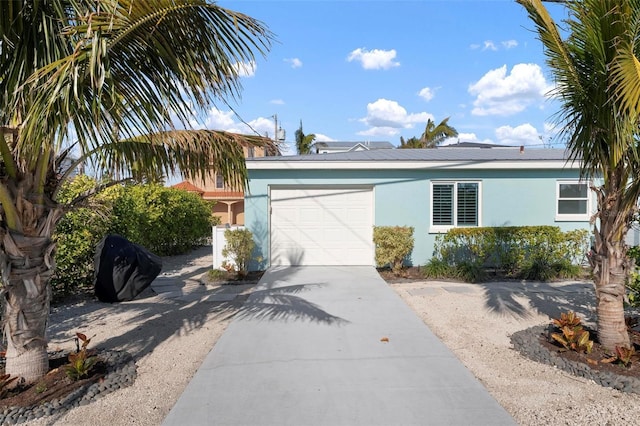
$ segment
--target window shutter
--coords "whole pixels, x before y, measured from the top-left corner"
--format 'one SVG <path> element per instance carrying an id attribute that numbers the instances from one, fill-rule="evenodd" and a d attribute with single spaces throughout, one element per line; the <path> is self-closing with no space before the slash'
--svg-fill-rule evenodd
<path id="1" fill-rule="evenodd" d="M 478 226 L 478 185 L 475 183 L 459 183 L 457 187 L 457 226 Z"/>
<path id="2" fill-rule="evenodd" d="M 435 184 L 432 186 L 433 194 L 433 210 L 432 214 L 433 220 L 433 225 L 453 225 L 453 184 Z"/>

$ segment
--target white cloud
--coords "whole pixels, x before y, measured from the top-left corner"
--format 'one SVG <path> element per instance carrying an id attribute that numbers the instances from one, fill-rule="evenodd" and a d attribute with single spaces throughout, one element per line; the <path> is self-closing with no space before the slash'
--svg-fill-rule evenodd
<path id="1" fill-rule="evenodd" d="M 488 50 L 495 51 L 500 50 L 498 46 L 494 41 L 490 40 L 486 40 L 480 44 L 474 43 L 469 46 L 471 50 L 476 50 L 480 49 L 483 51 Z M 507 40 L 500 42 L 500 46 L 504 49 L 509 49 L 514 48 L 518 46 L 518 41 L 511 39 L 513 40 Z"/>
<path id="2" fill-rule="evenodd" d="M 454 144 L 458 142 L 477 142 L 482 143 L 493 144 L 494 142 L 490 139 L 482 139 L 484 140 L 479 139 L 475 133 L 459 133 L 457 137 L 453 138 L 449 138 L 444 141 L 441 145 L 450 145 Z"/>
<path id="3" fill-rule="evenodd" d="M 442 141 L 439 145 L 442 146 L 452 145 L 457 143 L 461 140 L 457 137 L 450 137 L 452 138 L 447 138 Z"/>
<path id="4" fill-rule="evenodd" d="M 400 132 L 396 128 L 388 127 L 374 127 L 364 131 L 357 132 L 358 135 L 362 136 L 380 138 L 389 138 L 397 136 Z"/>
<path id="5" fill-rule="evenodd" d="M 515 40 L 508 40 L 500 42 L 505 49 L 509 49 L 514 48 L 518 46 L 518 42 Z"/>
<path id="6" fill-rule="evenodd" d="M 203 123 L 198 125 L 202 128 L 217 130 L 223 130 L 227 131 L 237 126 L 234 120 L 234 113 L 231 111 L 222 111 L 215 108 L 211 108 L 207 113 L 206 117 Z"/>
<path id="7" fill-rule="evenodd" d="M 374 49 L 370 51 L 359 47 L 350 53 L 347 59 L 349 62 L 356 61 L 360 62 L 364 69 L 387 69 L 398 66 L 401 64 L 394 60 L 396 56 L 396 50 L 386 50 Z"/>
<path id="8" fill-rule="evenodd" d="M 315 140 L 317 142 L 328 142 L 335 141 L 335 139 L 329 137 L 323 134 L 319 133 L 314 133 L 316 137 Z"/>
<path id="9" fill-rule="evenodd" d="M 469 86 L 468 92 L 476 97 L 472 114 L 480 116 L 495 115 L 512 115 L 522 111 L 533 103 L 544 101 L 546 94 L 553 88 L 546 80 L 539 65 L 535 64 L 516 64 L 508 75 L 506 65 L 488 72 L 478 81 Z"/>
<path id="10" fill-rule="evenodd" d="M 302 62 L 299 58 L 288 58 L 284 59 L 285 62 L 290 63 L 291 67 L 295 69 L 295 68 L 299 68 L 302 67 L 303 63 Z"/>
<path id="11" fill-rule="evenodd" d="M 275 124 L 272 118 L 257 117 L 259 118 L 249 121 L 248 123 L 251 127 L 253 129 L 263 136 L 273 137 L 275 130 Z M 241 128 L 246 129 L 240 133 L 245 133 L 256 134 L 244 124 L 240 124 Z"/>
<path id="12" fill-rule="evenodd" d="M 395 101 L 384 99 L 379 99 L 374 102 L 367 105 L 367 116 L 359 120 L 371 128 L 357 133 L 360 135 L 371 136 L 388 137 L 398 135 L 401 129 L 408 128 L 413 128 L 415 124 L 420 124 L 424 125 L 429 119 L 434 120 L 434 115 L 425 112 L 415 113 L 408 113 L 405 108 Z"/>
<path id="13" fill-rule="evenodd" d="M 515 127 L 507 126 L 502 126 L 496 129 L 495 132 L 499 144 L 506 145 L 512 145 L 516 146 L 521 145 L 541 145 L 542 143 L 541 136 L 535 127 L 528 123 L 526 123 Z"/>
<path id="14" fill-rule="evenodd" d="M 553 136 L 559 134 L 563 128 L 557 124 L 546 122 L 544 124 L 544 133 L 547 135 Z"/>
<path id="15" fill-rule="evenodd" d="M 427 87 L 425 87 L 419 91 L 418 95 L 423 98 L 427 102 L 434 98 L 435 94 L 435 90 L 431 88 Z"/>
<path id="16" fill-rule="evenodd" d="M 254 77 L 257 67 L 256 61 L 250 61 L 252 62 L 234 63 L 233 65 L 238 73 L 239 77 Z"/>
<path id="17" fill-rule="evenodd" d="M 270 104 L 279 105 L 283 105 L 285 104 L 284 100 L 280 99 L 274 99 L 269 102 Z"/>
<path id="18" fill-rule="evenodd" d="M 490 40 L 487 40 L 483 42 L 483 49 L 481 50 L 489 50 L 496 51 L 497 49 L 497 48 L 494 42 Z"/>
<path id="19" fill-rule="evenodd" d="M 295 146 L 295 142 L 291 140 L 280 145 L 280 149 L 282 154 L 286 156 L 287 155 L 298 155 Z M 323 134 L 310 132 L 306 134 L 314 133 L 315 137 L 315 142 L 326 142 L 335 141 L 335 139 L 329 137 Z"/>
<path id="20" fill-rule="evenodd" d="M 235 120 L 237 119 L 233 111 L 223 111 L 216 108 L 211 108 L 202 119 L 194 115 L 190 122 L 191 127 L 197 129 L 201 129 L 220 130 L 235 133 L 255 135 L 257 133 L 263 136 L 267 135 L 272 136 L 274 132 L 274 122 L 272 118 L 259 117 L 250 121 L 246 124 Z"/>

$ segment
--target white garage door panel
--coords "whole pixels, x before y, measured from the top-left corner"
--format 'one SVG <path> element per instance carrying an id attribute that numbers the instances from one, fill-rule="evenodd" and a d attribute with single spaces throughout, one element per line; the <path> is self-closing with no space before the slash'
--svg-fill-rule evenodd
<path id="1" fill-rule="evenodd" d="M 305 189 L 272 189 L 271 194 L 271 265 L 373 265 L 373 246 L 372 237 L 373 215 L 373 194 L 371 189 L 353 188 L 310 188 Z"/>

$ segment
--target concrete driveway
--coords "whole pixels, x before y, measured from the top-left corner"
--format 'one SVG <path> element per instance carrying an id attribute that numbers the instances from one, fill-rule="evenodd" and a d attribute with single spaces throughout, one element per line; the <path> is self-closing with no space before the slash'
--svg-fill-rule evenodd
<path id="1" fill-rule="evenodd" d="M 268 270 L 252 294 L 207 357 L 163 423 L 167 426 L 190 425 L 332 425 L 494 425 L 516 423 L 477 380 L 381 278 L 373 267 L 281 267 Z"/>

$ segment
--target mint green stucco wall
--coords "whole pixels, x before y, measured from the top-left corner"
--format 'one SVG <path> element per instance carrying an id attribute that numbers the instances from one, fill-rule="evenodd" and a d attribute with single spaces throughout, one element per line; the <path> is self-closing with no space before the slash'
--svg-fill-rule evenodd
<path id="1" fill-rule="evenodd" d="M 245 196 L 245 226 L 253 232 L 257 245 L 257 254 L 263 259 L 260 264 L 254 263 L 253 268 L 263 268 L 269 265 L 269 253 L 268 191 L 270 186 L 295 185 L 371 185 L 374 189 L 374 225 L 379 226 L 413 226 L 415 243 L 411 261 L 414 265 L 422 265 L 432 257 L 435 234 L 429 232 L 430 212 L 430 180 L 477 180 L 481 182 L 481 200 L 482 226 L 555 225 L 564 230 L 588 227 L 588 222 L 555 222 L 556 196 L 556 181 L 562 179 L 577 179 L 579 173 L 574 170 L 249 170 L 249 190 Z"/>

